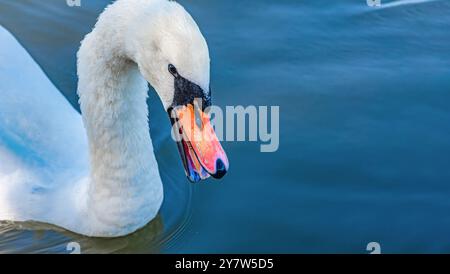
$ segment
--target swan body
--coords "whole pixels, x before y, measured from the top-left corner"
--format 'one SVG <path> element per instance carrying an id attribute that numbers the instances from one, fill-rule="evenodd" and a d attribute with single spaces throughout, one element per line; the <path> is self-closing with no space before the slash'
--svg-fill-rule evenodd
<path id="1" fill-rule="evenodd" d="M 85 37 L 78 53 L 78 92 L 82 116 L 69 104 L 25 50 L 10 33 L 0 26 L 0 220 L 25 221 L 38 221 L 53 224 L 83 235 L 103 237 L 114 237 L 129 234 L 142 227 L 156 216 L 163 200 L 163 188 L 149 132 L 147 103 L 147 81 L 155 88 L 165 108 L 169 109 L 185 95 L 195 91 L 206 98 L 210 96 L 209 92 L 209 54 L 206 42 L 194 21 L 186 11 L 176 2 L 161 0 L 118 0 L 104 10 L 92 32 Z M 189 82 L 185 89 L 180 91 L 179 81 Z M 178 70 L 167 71 L 168 64 Z"/>

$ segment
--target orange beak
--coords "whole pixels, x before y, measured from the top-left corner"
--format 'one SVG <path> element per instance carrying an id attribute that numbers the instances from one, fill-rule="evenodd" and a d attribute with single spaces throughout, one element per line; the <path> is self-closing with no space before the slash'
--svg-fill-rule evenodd
<path id="1" fill-rule="evenodd" d="M 186 174 L 190 181 L 197 182 L 210 176 L 218 179 L 223 177 L 226 173 L 229 167 L 228 159 L 217 137 L 211 124 L 209 115 L 192 104 L 184 106 L 180 106 L 172 109 L 170 114 L 172 120 L 174 133 L 177 138 L 178 148 L 182 159 Z"/>

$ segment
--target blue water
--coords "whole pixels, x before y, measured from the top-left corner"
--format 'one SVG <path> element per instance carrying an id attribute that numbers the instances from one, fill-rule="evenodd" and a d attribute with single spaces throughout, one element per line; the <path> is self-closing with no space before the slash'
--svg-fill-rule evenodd
<path id="1" fill-rule="evenodd" d="M 169 125 L 158 99 L 152 92 L 149 103 L 152 120 L 151 129 L 166 190 L 166 199 L 159 218 L 134 235 L 112 240 L 88 239 L 68 233 L 33 227 L 23 230 L 11 225 L 0 226 L 0 252 L 65 252 L 65 242 L 76 239 L 91 252 L 198 252 L 355 253 L 367 253 L 366 246 L 369 242 L 380 242 L 383 253 L 450 253 L 450 1 L 440 0 L 381 9 L 368 7 L 365 0 L 330 1 L 326 0 L 295 1 L 291 0 L 180 0 L 198 23 L 209 43 L 212 62 L 211 79 L 214 103 L 220 106 L 233 105 L 280 105 L 280 149 L 274 153 L 260 153 L 258 142 L 224 142 L 231 164 L 230 172 L 221 182 L 211 181 L 191 187 L 186 181 L 175 146 L 169 136 Z M 34 57 L 55 84 L 73 105 L 77 107 L 75 53 L 83 36 L 90 31 L 99 13 L 109 1 L 83 1 L 80 8 L 68 8 L 63 0 L 0 0 L 0 23 L 13 32 Z"/>

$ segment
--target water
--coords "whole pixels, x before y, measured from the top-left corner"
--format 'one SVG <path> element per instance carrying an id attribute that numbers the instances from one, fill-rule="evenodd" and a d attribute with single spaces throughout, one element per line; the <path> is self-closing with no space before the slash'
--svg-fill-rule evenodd
<path id="1" fill-rule="evenodd" d="M 175 146 L 170 138 L 167 117 L 154 94 L 149 99 L 152 134 L 165 187 L 166 198 L 160 217 L 142 230 L 130 236 L 116 239 L 89 239 L 36 224 L 0 225 L 0 252 L 67 252 L 65 248 L 68 241 L 79 241 L 84 252 L 144 252 L 193 253 L 197 252 L 366 253 L 366 244 L 375 241 L 380 243 L 384 253 L 450 252 L 450 109 L 448 105 L 450 98 L 450 1 L 405 1 L 379 9 L 368 7 L 365 0 L 328 1 L 260 0 L 256 1 L 204 0 L 180 0 L 200 26 L 209 43 L 212 62 L 212 83 L 214 102 L 219 105 L 280 105 L 280 149 L 274 153 L 259 153 L 259 143 L 243 142 L 223 143 L 231 162 L 231 171 L 221 182 L 211 181 L 191 187 L 186 181 Z M 25 46 L 69 101 L 76 107 L 75 53 L 81 39 L 91 28 L 100 12 L 109 1 L 82 1 L 82 8 L 68 8 L 63 0 L 30 1 L 20 0 L 0 0 L 0 23 L 12 31 Z"/>

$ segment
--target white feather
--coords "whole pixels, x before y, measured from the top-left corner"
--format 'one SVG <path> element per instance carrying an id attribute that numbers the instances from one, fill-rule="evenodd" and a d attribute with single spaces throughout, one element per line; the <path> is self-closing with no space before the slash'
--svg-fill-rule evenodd
<path id="1" fill-rule="evenodd" d="M 181 74 L 208 90 L 209 84 L 209 56 L 207 44 L 193 19 L 178 3 L 161 0 L 119 0 L 107 8 L 100 17 L 93 31 L 85 37 L 78 53 L 78 91 L 82 116 L 77 113 L 49 80 L 35 62 L 10 33 L 0 26 L 0 220 L 25 221 L 38 221 L 53 224 L 84 235 L 106 237 L 126 235 L 142 227 L 156 216 L 163 200 L 163 190 L 149 132 L 146 100 L 147 96 L 147 80 L 154 87 L 166 108 L 172 103 L 174 90 L 173 79 L 167 69 L 169 63 L 173 63 Z"/>

